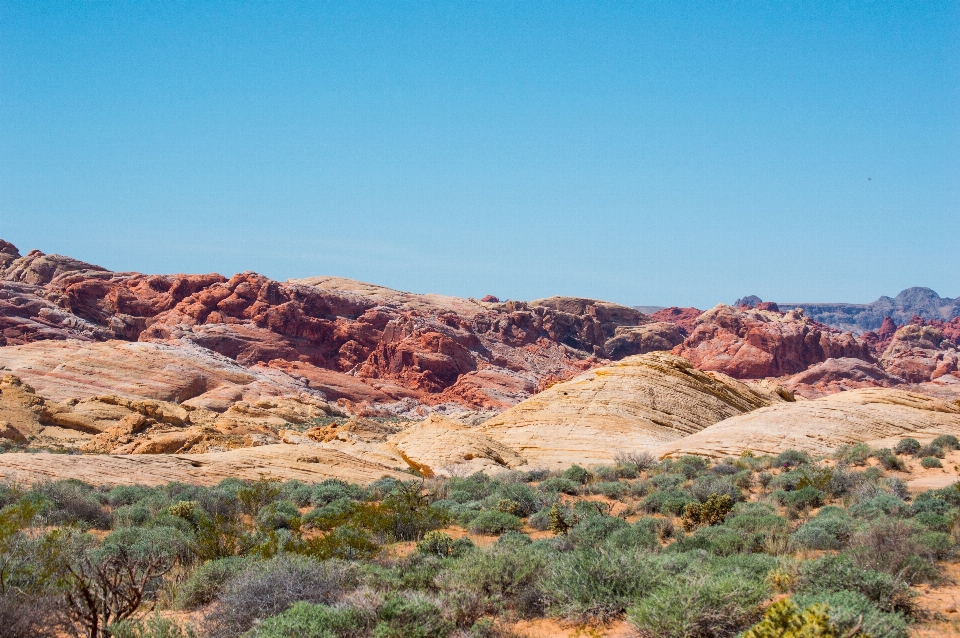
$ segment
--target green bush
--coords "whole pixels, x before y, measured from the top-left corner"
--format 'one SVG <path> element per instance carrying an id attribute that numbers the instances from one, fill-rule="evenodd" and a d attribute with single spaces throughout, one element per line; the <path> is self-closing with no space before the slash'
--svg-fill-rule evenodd
<path id="1" fill-rule="evenodd" d="M 143 620 L 126 620 L 109 625 L 108 632 L 109 638 L 198 638 L 192 626 L 188 625 L 182 626 L 176 620 L 162 617 L 155 614 Z"/>
<path id="2" fill-rule="evenodd" d="M 600 483 L 595 483 L 590 486 L 590 493 L 602 495 L 612 499 L 619 499 L 627 491 L 628 486 L 619 482 L 598 482 Z"/>
<path id="3" fill-rule="evenodd" d="M 521 517 L 525 517 L 529 516 L 540 509 L 543 505 L 544 497 L 537 495 L 532 488 L 524 483 L 513 483 L 499 487 L 488 499 L 497 501 L 504 500 L 514 501 L 517 505 L 515 512 L 509 512 Z"/>
<path id="4" fill-rule="evenodd" d="M 938 458 L 931 456 L 922 458 L 921 463 L 922 467 L 930 469 L 933 468 L 942 468 L 943 466 L 941 462 Z"/>
<path id="5" fill-rule="evenodd" d="M 738 487 L 734 485 L 729 477 L 706 476 L 702 476 L 695 479 L 689 490 L 692 496 L 702 503 L 706 503 L 708 499 L 715 495 L 724 495 L 728 497 L 732 503 L 743 501 L 744 497 L 742 492 Z"/>
<path id="6" fill-rule="evenodd" d="M 522 616 L 539 615 L 543 608 L 543 596 L 540 583 L 548 563 L 545 553 L 534 544 L 508 543 L 496 543 L 488 548 L 479 548 L 466 554 L 436 579 L 442 590 L 478 599 L 476 614 L 495 613 L 505 610 L 511 610 Z"/>
<path id="7" fill-rule="evenodd" d="M 902 455 L 914 455 L 921 450 L 921 444 L 916 439 L 910 438 L 904 438 L 898 442 L 894 449 L 894 453 Z"/>
<path id="8" fill-rule="evenodd" d="M 607 620 L 622 614 L 632 601 L 660 583 L 665 575 L 656 557 L 645 552 L 629 551 L 609 551 L 593 549 L 583 549 L 561 554 L 550 560 L 543 586 L 548 598 L 550 611 L 565 618 L 578 621 Z"/>
<path id="9" fill-rule="evenodd" d="M 684 491 L 676 490 L 664 490 L 654 492 L 647 496 L 641 503 L 641 508 L 645 511 L 651 513 L 678 514 L 683 511 L 688 504 L 696 502 L 694 498 Z"/>
<path id="10" fill-rule="evenodd" d="M 640 598 L 627 611 L 627 618 L 641 630 L 663 638 L 693 638 L 703 636 L 722 638 L 732 637 L 757 620 L 761 613 L 760 604 L 770 593 L 765 584 L 737 572 L 729 573 L 712 573 L 701 570 L 691 569 L 673 578 L 664 580 L 660 586 L 647 595 Z"/>
<path id="11" fill-rule="evenodd" d="M 686 552 L 693 550 L 703 550 L 717 556 L 725 556 L 758 550 L 753 536 L 724 526 L 715 526 L 711 527 L 700 527 L 691 535 L 679 538 L 669 547 L 669 551 Z"/>
<path id="12" fill-rule="evenodd" d="M 396 597 L 386 601 L 377 612 L 379 620 L 373 632 L 373 638 L 445 638 L 455 629 L 454 625 L 444 617 L 442 611 L 436 602 L 421 596 Z"/>
<path id="13" fill-rule="evenodd" d="M 940 435 L 931 442 L 931 445 L 938 447 L 945 450 L 956 450 L 960 449 L 960 441 L 955 435 Z"/>
<path id="14" fill-rule="evenodd" d="M 518 529 L 522 526 L 522 522 L 520 518 L 514 515 L 494 510 L 489 510 L 482 512 L 472 520 L 469 527 L 471 532 L 479 534 L 490 535 L 498 535 L 508 530 L 514 530 Z"/>
<path id="15" fill-rule="evenodd" d="M 803 607 L 815 604 L 827 605 L 830 622 L 837 628 L 839 636 L 847 635 L 862 619 L 861 635 L 868 635 L 872 638 L 907 638 L 909 634 L 907 621 L 902 613 L 892 613 L 881 611 L 871 600 L 856 591 L 841 591 L 815 595 L 801 595 L 796 597 L 797 604 Z"/>
<path id="16" fill-rule="evenodd" d="M 552 477 L 543 481 L 538 484 L 538 490 L 545 492 L 551 493 L 559 492 L 570 495 L 575 495 L 579 493 L 580 488 L 578 484 L 568 479 L 560 477 Z"/>
<path id="17" fill-rule="evenodd" d="M 296 527 L 300 522 L 300 514 L 295 504 L 289 501 L 275 501 L 261 508 L 256 518 L 256 524 L 259 529 L 264 530 L 290 529 Z"/>
<path id="18" fill-rule="evenodd" d="M 279 615 L 268 618 L 258 625 L 246 635 L 250 638 L 358 638 L 365 636 L 375 620 L 369 613 L 352 607 L 331 607 L 327 605 L 298 602 Z"/>
<path id="19" fill-rule="evenodd" d="M 196 609 L 212 602 L 229 580 L 244 570 L 251 563 L 251 559 L 243 557 L 228 557 L 215 560 L 207 561 L 191 572 L 185 581 L 178 587 L 174 603 L 177 608 L 189 610 Z"/>
<path id="20" fill-rule="evenodd" d="M 801 562 L 799 571 L 798 594 L 815 595 L 846 591 L 858 592 L 875 603 L 880 610 L 888 612 L 902 612 L 909 613 L 915 608 L 912 600 L 915 595 L 907 583 L 886 573 L 860 567 L 852 555 L 843 553 L 836 555 L 827 555 L 815 560 Z"/>
<path id="21" fill-rule="evenodd" d="M 672 470 L 682 474 L 688 479 L 694 479 L 707 471 L 710 465 L 709 460 L 703 457 L 690 455 L 685 455 L 676 460 Z"/>
<path id="22" fill-rule="evenodd" d="M 648 551 L 658 550 L 660 546 L 659 530 L 650 525 L 645 525 L 639 521 L 632 526 L 614 531 L 607 537 L 605 544 L 609 551 L 620 552 L 643 550 Z"/>
<path id="23" fill-rule="evenodd" d="M 809 462 L 809 456 L 804 452 L 793 450 L 786 450 L 775 457 L 772 464 L 775 467 L 785 468 L 794 467 L 805 464 Z"/>
<path id="24" fill-rule="evenodd" d="M 949 532 L 952 524 L 952 518 L 932 511 L 923 511 L 914 516 L 914 521 L 924 526 L 932 531 L 945 532 Z"/>
<path id="25" fill-rule="evenodd" d="M 560 477 L 575 482 L 573 483 L 585 484 L 591 480 L 593 474 L 578 465 L 574 465 L 561 473 Z"/>
<path id="26" fill-rule="evenodd" d="M 871 455 L 873 450 L 865 443 L 858 443 L 852 446 L 844 446 L 837 450 L 834 457 L 853 465 L 864 465 Z"/>
<path id="27" fill-rule="evenodd" d="M 824 493 L 812 486 L 807 486 L 792 492 L 787 492 L 783 497 L 781 501 L 785 506 L 797 509 L 814 508 L 818 507 L 823 504 Z"/>
<path id="28" fill-rule="evenodd" d="M 888 451 L 879 457 L 879 460 L 884 469 L 894 471 L 903 471 L 906 467 L 903 461 L 895 455 Z"/>
<path id="29" fill-rule="evenodd" d="M 945 453 L 942 448 L 931 444 L 923 447 L 917 452 L 916 456 L 921 458 L 930 457 L 941 459 L 945 458 Z"/>
<path id="30" fill-rule="evenodd" d="M 853 505 L 847 510 L 850 514 L 858 518 L 873 519 L 893 516 L 898 517 L 905 514 L 909 511 L 907 504 L 900 499 L 890 494 L 884 493 L 880 493 L 873 497 Z"/>
<path id="31" fill-rule="evenodd" d="M 649 483 L 658 490 L 671 490 L 679 487 L 685 483 L 688 479 L 683 473 L 664 473 L 653 476 L 649 479 Z"/>
<path id="32" fill-rule="evenodd" d="M 595 547 L 607 539 L 612 533 L 631 527 L 624 519 L 607 516 L 590 516 L 573 526 L 568 533 L 572 542 L 578 547 Z"/>
<path id="33" fill-rule="evenodd" d="M 815 518 L 798 528 L 791 537 L 792 542 L 800 547 L 819 550 L 839 550 L 847 545 L 853 532 L 853 523 L 849 516 L 841 510 L 834 511 L 825 507 Z"/>

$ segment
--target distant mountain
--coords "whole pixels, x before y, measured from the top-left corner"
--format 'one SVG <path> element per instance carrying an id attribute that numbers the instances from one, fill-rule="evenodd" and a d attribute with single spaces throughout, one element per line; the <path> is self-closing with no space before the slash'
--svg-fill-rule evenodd
<path id="1" fill-rule="evenodd" d="M 803 308 L 807 316 L 817 321 L 842 330 L 848 330 L 858 333 L 875 330 L 881 326 L 885 317 L 889 316 L 898 324 L 905 324 L 915 315 L 928 319 L 948 320 L 954 317 L 960 316 L 960 297 L 953 299 L 940 297 L 933 289 L 922 287 L 914 287 L 903 290 L 894 299 L 884 295 L 872 303 L 864 304 L 834 303 L 780 303 L 780 307 L 784 309 L 798 307 Z"/>

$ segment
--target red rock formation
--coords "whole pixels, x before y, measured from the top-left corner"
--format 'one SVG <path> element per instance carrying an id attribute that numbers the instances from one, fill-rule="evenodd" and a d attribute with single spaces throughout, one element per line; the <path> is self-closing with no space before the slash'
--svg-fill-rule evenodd
<path id="1" fill-rule="evenodd" d="M 889 316 L 884 318 L 882 325 L 878 330 L 865 333 L 861 335 L 861 339 L 868 344 L 873 354 L 878 357 L 884 352 L 889 345 L 898 327 Z"/>
<path id="2" fill-rule="evenodd" d="M 654 321 L 672 323 L 678 326 L 684 335 L 688 335 L 692 331 L 697 318 L 701 315 L 703 311 L 690 307 L 685 308 L 675 307 L 670 307 L 656 312 L 649 316 Z"/>
<path id="3" fill-rule="evenodd" d="M 11 244 L 0 244 L 0 328 L 4 344 L 22 344 L 46 339 L 119 340 L 199 345 L 248 367 L 262 365 L 301 372 L 310 385 L 330 398 L 361 405 L 412 399 L 431 405 L 444 400 L 482 408 L 502 408 L 526 397 L 545 379 L 567 379 L 615 354 L 617 358 L 640 352 L 670 339 L 670 330 L 648 330 L 639 337 L 628 330 L 651 322 L 636 310 L 593 300 L 558 297 L 531 302 L 483 303 L 433 295 L 414 295 L 335 278 L 279 282 L 249 271 L 228 278 L 218 275 L 149 275 L 111 272 L 70 258 L 33 251 L 22 258 Z"/>
<path id="4" fill-rule="evenodd" d="M 872 361 L 868 346 L 848 332 L 842 333 L 807 319 L 799 309 L 784 313 L 769 311 L 736 309 L 722 304 L 698 317 L 691 335 L 682 344 L 674 348 L 673 352 L 688 359 L 699 369 L 723 372 L 735 378 L 758 378 L 796 374 L 815 364 L 830 358 L 849 357 Z"/>
<path id="5" fill-rule="evenodd" d="M 921 320 L 919 324 L 912 323 L 899 328 L 879 361 L 887 371 L 902 377 L 911 382 L 920 383 L 936 379 L 960 370 L 960 356 L 954 343 L 946 338 L 941 330 L 934 325 L 927 325 Z"/>
<path id="6" fill-rule="evenodd" d="M 813 399 L 843 391 L 867 387 L 892 387 L 905 383 L 904 379 L 891 374 L 876 364 L 853 358 L 830 358 L 823 362 L 816 364 L 786 380 L 784 385 L 793 392 L 808 399 Z"/>
<path id="7" fill-rule="evenodd" d="M 499 298 L 493 295 L 486 295 L 480 300 L 487 303 L 499 303 Z"/>

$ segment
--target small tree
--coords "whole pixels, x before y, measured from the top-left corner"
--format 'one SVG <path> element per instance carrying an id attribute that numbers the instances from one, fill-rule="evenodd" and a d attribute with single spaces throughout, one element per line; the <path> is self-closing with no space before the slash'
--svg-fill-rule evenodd
<path id="1" fill-rule="evenodd" d="M 109 638 L 109 624 L 132 617 L 155 590 L 158 580 L 172 568 L 176 561 L 176 554 L 152 539 L 145 543 L 141 542 L 132 544 L 112 543 L 100 548 L 81 551 L 64 565 L 69 579 L 65 597 L 68 613 L 75 622 L 83 628 L 88 638 Z"/>

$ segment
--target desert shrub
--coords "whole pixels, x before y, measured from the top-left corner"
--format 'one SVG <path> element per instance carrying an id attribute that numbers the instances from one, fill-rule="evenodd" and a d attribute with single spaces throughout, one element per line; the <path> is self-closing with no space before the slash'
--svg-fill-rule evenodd
<path id="1" fill-rule="evenodd" d="M 573 526 L 568 533 L 575 546 L 580 547 L 592 547 L 600 544 L 613 532 L 631 527 L 624 519 L 607 516 L 590 516 Z"/>
<path id="2" fill-rule="evenodd" d="M 626 464 L 618 464 L 614 466 L 614 469 L 616 474 L 616 478 L 621 479 L 634 479 L 639 477 L 642 470 L 637 465 L 628 463 Z"/>
<path id="3" fill-rule="evenodd" d="M 590 471 L 593 476 L 594 480 L 605 482 L 617 481 L 618 477 L 617 471 L 615 466 L 603 465 L 592 466 Z"/>
<path id="4" fill-rule="evenodd" d="M 112 523 L 114 527 L 142 526 L 150 520 L 152 513 L 147 507 L 138 504 L 117 507 L 112 513 Z"/>
<path id="5" fill-rule="evenodd" d="M 313 487 L 309 497 L 309 503 L 316 507 L 321 507 L 339 499 L 358 500 L 364 500 L 364 490 L 358 486 L 336 479 L 328 479 Z M 380 489 L 385 489 L 387 493 L 394 490 L 399 482 L 392 479 L 380 485 Z M 383 494 L 381 498 L 387 495 Z"/>
<path id="6" fill-rule="evenodd" d="M 107 494 L 107 500 L 111 507 L 115 508 L 132 505 L 146 499 L 155 497 L 156 491 L 150 487 L 137 485 L 130 486 L 118 486 L 111 489 Z"/>
<path id="7" fill-rule="evenodd" d="M 598 482 L 590 485 L 589 491 L 594 494 L 602 495 L 612 499 L 618 499 L 628 490 L 627 485 L 619 482 Z"/>
<path id="8" fill-rule="evenodd" d="M 920 458 L 931 457 L 942 459 L 945 458 L 945 453 L 942 448 L 931 444 L 923 447 L 917 452 L 916 456 Z"/>
<path id="9" fill-rule="evenodd" d="M 612 531 L 606 540 L 605 545 L 610 551 L 619 552 L 643 550 L 648 551 L 658 550 L 660 546 L 660 537 L 658 533 L 663 531 L 650 525 L 634 524 L 634 525 Z"/>
<path id="10" fill-rule="evenodd" d="M 688 552 L 694 550 L 702 550 L 717 556 L 729 556 L 735 554 L 752 551 L 756 548 L 755 539 L 749 534 L 723 526 L 713 526 L 711 527 L 700 527 L 691 535 L 679 538 L 668 549 L 672 552 Z"/>
<path id="11" fill-rule="evenodd" d="M 757 480 L 764 489 L 767 489 L 771 483 L 774 477 L 773 475 L 767 472 L 760 472 L 757 477 Z"/>
<path id="12" fill-rule="evenodd" d="M 893 450 L 895 454 L 906 455 L 914 455 L 921 450 L 921 444 L 916 439 L 910 438 L 904 438 L 899 441 Z"/>
<path id="13" fill-rule="evenodd" d="M 781 516 L 777 515 L 775 508 L 763 503 L 739 503 L 733 507 L 724 524 L 731 529 L 736 529 L 751 533 L 783 532 L 789 530 L 789 522 Z"/>
<path id="14" fill-rule="evenodd" d="M 894 471 L 904 471 L 906 466 L 902 460 L 888 450 L 887 450 L 878 457 L 879 460 L 884 469 Z"/>
<path id="15" fill-rule="evenodd" d="M 299 480 L 291 480 L 283 484 L 281 490 L 281 497 L 286 500 L 295 504 L 298 508 L 302 507 L 306 507 L 312 504 L 312 501 L 314 489 Z"/>
<path id="16" fill-rule="evenodd" d="M 627 611 L 627 618 L 642 631 L 664 638 L 690 638 L 699 637 L 722 638 L 732 637 L 758 619 L 761 613 L 760 604 L 770 592 L 762 580 L 756 580 L 738 571 L 692 569 L 666 580 L 649 594 L 640 598 Z"/>
<path id="17" fill-rule="evenodd" d="M 880 610 L 888 612 L 904 612 L 909 614 L 915 607 L 912 600 L 915 595 L 907 583 L 887 573 L 864 568 L 859 565 L 852 555 L 845 553 L 835 555 L 827 555 L 818 559 L 802 562 L 799 569 L 798 594 L 807 595 L 815 595 L 846 591 L 858 592 L 877 605 Z"/>
<path id="18" fill-rule="evenodd" d="M 777 455 L 773 461 L 773 467 L 787 468 L 794 467 L 808 463 L 809 463 L 809 456 L 805 452 L 794 450 L 787 450 Z"/>
<path id="19" fill-rule="evenodd" d="M 782 497 L 781 501 L 785 506 L 797 509 L 813 508 L 818 507 L 823 503 L 824 493 L 812 486 L 807 486 L 792 492 L 788 492 Z"/>
<path id="20" fill-rule="evenodd" d="M 667 518 L 645 517 L 638 520 L 632 525 L 638 529 L 648 530 L 656 535 L 659 540 L 670 538 L 674 535 L 675 529 L 672 519 Z"/>
<path id="21" fill-rule="evenodd" d="M 78 524 L 96 529 L 107 530 L 111 528 L 112 518 L 110 513 L 105 510 L 89 485 L 76 480 L 64 480 L 35 483 L 23 497 L 40 503 L 40 513 L 50 525 Z"/>
<path id="22" fill-rule="evenodd" d="M 918 582 L 931 579 L 937 575 L 937 571 L 933 563 L 938 551 L 923 544 L 914 534 L 915 528 L 906 522 L 894 519 L 881 519 L 854 534 L 851 544 L 859 564 L 866 568 L 882 571 L 905 578 L 909 582 Z M 941 534 L 934 531 L 927 534 Z"/>
<path id="23" fill-rule="evenodd" d="M 791 537 L 794 544 L 803 548 L 822 550 L 836 550 L 841 549 L 847 545 L 853 532 L 852 520 L 844 511 L 838 508 L 823 508 L 816 517 L 797 529 Z"/>
<path id="24" fill-rule="evenodd" d="M 401 481 L 388 476 L 385 476 L 370 484 L 367 489 L 367 497 L 373 500 L 378 500 L 382 499 L 395 490 L 401 485 Z M 335 479 L 332 481 L 342 482 Z"/>
<path id="25" fill-rule="evenodd" d="M 281 488 L 279 480 L 262 475 L 258 481 L 243 481 L 235 491 L 240 510 L 247 515 L 255 518 L 261 509 L 280 498 Z"/>
<path id="26" fill-rule="evenodd" d="M 896 516 L 900 516 L 909 512 L 909 509 L 906 503 L 893 495 L 882 492 L 866 500 L 854 504 L 847 510 L 850 514 L 858 518 L 873 519 L 880 517 Z"/>
<path id="27" fill-rule="evenodd" d="M 692 496 L 702 503 L 705 503 L 712 495 L 724 495 L 728 496 L 732 503 L 743 501 L 744 497 L 742 491 L 732 483 L 731 479 L 724 477 L 708 476 L 697 477 L 689 489 Z"/>
<path id="28" fill-rule="evenodd" d="M 677 488 L 683 484 L 689 479 L 682 473 L 669 473 L 657 474 L 649 479 L 649 483 L 658 490 L 668 490 Z"/>
<path id="29" fill-rule="evenodd" d="M 475 614 L 494 613 L 504 610 L 512 610 L 522 616 L 536 615 L 542 612 L 543 595 L 539 584 L 548 562 L 546 556 L 535 544 L 507 543 L 496 543 L 488 548 L 479 548 L 468 553 L 437 577 L 438 584 L 443 590 L 478 599 Z M 476 617 L 464 619 L 472 622 Z"/>
<path id="30" fill-rule="evenodd" d="M 731 497 L 726 494 L 719 494 L 713 493 L 704 503 L 690 503 L 685 506 L 682 523 L 685 530 L 689 531 L 701 526 L 717 525 L 723 522 L 726 516 L 732 509 L 733 505 Z"/>
<path id="31" fill-rule="evenodd" d="M 560 477 L 582 485 L 591 480 L 592 476 L 590 472 L 577 465 L 574 465 L 561 473 Z"/>
<path id="32" fill-rule="evenodd" d="M 453 557 L 460 557 L 474 547 L 474 544 L 467 538 L 454 539 L 444 532 L 435 530 L 427 533 L 421 541 L 417 543 L 417 550 L 422 554 L 438 556 L 442 558 Z"/>
<path id="33" fill-rule="evenodd" d="M 180 625 L 175 619 L 162 617 L 157 613 L 143 620 L 126 620 L 112 624 L 109 628 L 109 638 L 195 638 L 198 636 L 191 625 Z"/>
<path id="34" fill-rule="evenodd" d="M 841 446 L 833 456 L 841 461 L 854 465 L 864 465 L 871 455 L 873 450 L 865 443 L 858 443 L 852 446 Z"/>
<path id="35" fill-rule="evenodd" d="M 544 468 L 536 468 L 525 473 L 524 478 L 525 482 L 538 482 L 544 480 L 550 476 L 550 471 Z"/>
<path id="36" fill-rule="evenodd" d="M 931 445 L 938 447 L 945 450 L 956 450 L 960 449 L 960 441 L 955 435 L 940 435 L 931 442 Z"/>
<path id="37" fill-rule="evenodd" d="M 949 532 L 951 528 L 952 518 L 932 511 L 922 511 L 914 516 L 913 520 L 932 531 L 945 532 Z"/>
<path id="38" fill-rule="evenodd" d="M 289 501 L 282 501 L 275 501 L 260 509 L 256 519 L 256 525 L 259 529 L 265 530 L 290 529 L 300 524 L 300 514 L 295 504 Z"/>
<path id="39" fill-rule="evenodd" d="M 508 500 L 516 503 L 517 507 L 515 511 L 509 512 L 521 517 L 526 517 L 537 511 L 542 507 L 544 499 L 536 494 L 532 488 L 524 483 L 517 482 L 500 486 L 491 496 L 490 499 L 503 500 Z"/>
<path id="40" fill-rule="evenodd" d="M 243 557 L 229 557 L 205 562 L 191 572 L 187 579 L 178 587 L 173 604 L 178 608 L 189 610 L 198 608 L 213 601 L 228 581 L 240 573 L 250 565 L 251 559 Z"/>
<path id="41" fill-rule="evenodd" d="M 327 605 L 298 602 L 280 614 L 266 619 L 247 634 L 248 638 L 355 638 L 364 637 L 376 620 L 375 616 L 364 610 L 349 606 L 333 607 Z"/>
<path id="42" fill-rule="evenodd" d="M 549 562 L 543 586 L 548 598 L 551 612 L 572 620 L 582 621 L 593 620 L 606 620 L 621 614 L 636 598 L 657 585 L 665 575 L 655 556 L 644 552 L 628 551 L 611 551 L 592 549 L 582 549 L 561 554 Z"/>
<path id="43" fill-rule="evenodd" d="M 313 509 L 302 517 L 303 523 L 309 526 L 324 530 L 332 529 L 336 526 L 346 521 L 356 510 L 354 502 L 346 498 L 340 498 L 324 505 Z"/>
<path id="44" fill-rule="evenodd" d="M 683 491 L 677 490 L 663 490 L 653 492 L 645 498 L 641 504 L 641 508 L 645 511 L 651 513 L 678 514 L 683 511 L 688 504 L 696 502 L 690 495 Z"/>
<path id="45" fill-rule="evenodd" d="M 885 478 L 881 482 L 882 486 L 890 492 L 894 496 L 904 501 L 909 500 L 909 489 L 906 482 L 902 478 L 894 476 Z"/>
<path id="46" fill-rule="evenodd" d="M 730 479 L 733 484 L 739 488 L 744 489 L 749 489 L 753 484 L 753 472 L 750 470 L 744 470 L 732 475 Z"/>
<path id="47" fill-rule="evenodd" d="M 614 456 L 614 460 L 617 465 L 632 465 L 639 471 L 643 471 L 651 468 L 657 463 L 656 458 L 649 452 L 629 452 L 618 451 Z"/>
<path id="48" fill-rule="evenodd" d="M 470 531 L 474 533 L 489 535 L 498 535 L 508 530 L 518 529 L 522 526 L 522 522 L 520 518 L 514 515 L 494 510 L 488 510 L 482 512 L 470 522 Z"/>
<path id="49" fill-rule="evenodd" d="M 922 467 L 929 469 L 934 468 L 942 468 L 943 466 L 940 460 L 932 456 L 922 458 L 921 463 Z"/>
<path id="50" fill-rule="evenodd" d="M 335 601 L 347 589 L 357 585 L 357 572 L 348 565 L 335 561 L 320 562 L 297 556 L 282 554 L 269 560 L 250 563 L 244 570 L 228 581 L 216 599 L 210 612 L 204 617 L 203 634 L 214 638 L 237 636 L 250 629 L 256 622 L 281 613 L 298 601 L 329 604 Z"/>
<path id="51" fill-rule="evenodd" d="M 814 595 L 800 595 L 795 598 L 798 605 L 805 607 L 816 604 L 827 606 L 826 612 L 832 625 L 836 627 L 838 635 L 846 635 L 862 622 L 860 635 L 868 635 L 872 638 L 905 638 L 909 636 L 907 621 L 902 613 L 893 613 L 881 611 L 872 600 L 855 591 L 841 591 Z"/>
<path id="52" fill-rule="evenodd" d="M 684 455 L 679 458 L 674 465 L 673 471 L 683 474 L 688 479 L 693 479 L 699 476 L 708 470 L 710 464 L 709 460 L 703 457 L 688 455 Z"/>
<path id="53" fill-rule="evenodd" d="M 580 488 L 578 484 L 566 478 L 558 477 L 552 477 L 543 481 L 538 484 L 538 489 L 544 492 L 559 492 L 571 495 L 575 495 L 579 493 Z"/>
<path id="54" fill-rule="evenodd" d="M 380 608 L 377 613 L 379 620 L 373 632 L 374 638 L 444 638 L 454 631 L 454 625 L 444 617 L 442 611 L 437 603 L 421 595 L 397 596 L 388 599 Z"/>
<path id="55" fill-rule="evenodd" d="M 738 473 L 742 470 L 735 465 L 733 461 L 729 459 L 725 459 L 710 469 L 710 473 L 720 476 L 730 476 Z"/>
<path id="56" fill-rule="evenodd" d="M 545 506 L 528 518 L 527 522 L 534 530 L 544 531 L 548 529 L 550 524 L 550 511 L 552 504 L 549 506 Z"/>

